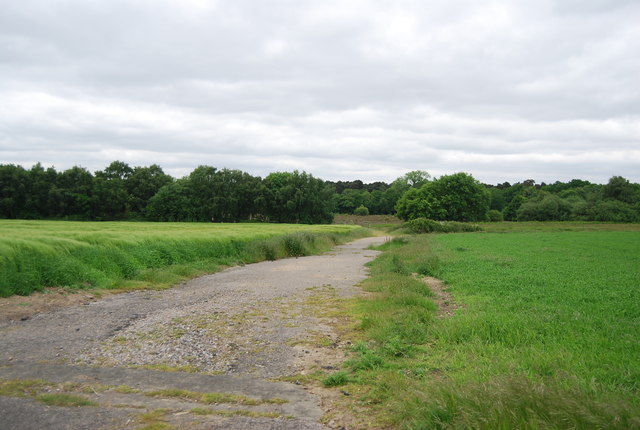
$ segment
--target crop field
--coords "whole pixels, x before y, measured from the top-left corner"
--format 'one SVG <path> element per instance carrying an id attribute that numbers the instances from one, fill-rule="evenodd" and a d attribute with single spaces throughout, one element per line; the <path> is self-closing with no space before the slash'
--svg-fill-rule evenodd
<path id="1" fill-rule="evenodd" d="M 167 286 L 198 274 L 216 271 L 222 266 L 293 256 L 305 255 L 327 249 L 334 244 L 357 236 L 362 229 L 352 226 L 340 225 L 245 224 L 114 222 L 21 221 L 16 220 L 0 220 L 0 298 L 15 294 L 24 295 L 51 286 L 65 286 L 73 288 L 139 288 L 149 286 Z"/>
<path id="2" fill-rule="evenodd" d="M 400 237 L 382 247 L 387 251 L 372 264 L 372 277 L 363 285 L 377 295 L 361 302 L 360 317 L 364 340 L 355 346 L 353 356 L 340 375 L 346 391 L 360 394 L 359 400 L 377 410 L 379 423 L 406 428 L 640 428 L 640 232 L 636 226 L 586 224 L 536 223 L 495 226 L 495 232 Z M 446 281 L 448 300 L 458 307 L 452 316 L 438 316 L 433 294 L 415 274 L 433 276 Z"/>

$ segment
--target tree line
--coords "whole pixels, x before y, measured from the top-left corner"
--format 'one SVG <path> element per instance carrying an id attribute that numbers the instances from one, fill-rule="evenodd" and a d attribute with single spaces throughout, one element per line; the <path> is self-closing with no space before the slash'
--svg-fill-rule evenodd
<path id="1" fill-rule="evenodd" d="M 120 220 L 219 222 L 257 221 L 299 223 L 330 223 L 334 213 L 357 214 L 395 214 L 405 220 L 420 218 L 461 221 L 528 221 L 571 220 L 627 222 L 640 222 L 640 185 L 615 175 L 604 185 L 578 179 L 550 184 L 536 184 L 534 180 L 494 185 L 482 184 L 469 174 L 461 173 L 434 178 L 424 171 L 411 171 L 390 183 L 381 182 L 365 183 L 359 180 L 334 182 L 321 180 L 305 172 L 276 172 L 261 178 L 239 170 L 199 166 L 187 176 L 177 179 L 166 174 L 159 165 L 131 167 L 122 161 L 114 161 L 104 169 L 93 173 L 77 165 L 60 173 L 53 168 L 45 168 L 39 163 L 28 169 L 12 164 L 0 164 L 0 218 L 21 219 Z"/>

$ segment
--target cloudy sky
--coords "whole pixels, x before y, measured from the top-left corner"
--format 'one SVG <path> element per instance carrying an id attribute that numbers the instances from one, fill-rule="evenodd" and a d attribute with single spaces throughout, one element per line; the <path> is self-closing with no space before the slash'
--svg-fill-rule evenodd
<path id="1" fill-rule="evenodd" d="M 577 178 L 604 183 L 614 174 L 640 183 L 640 2 L 636 0 L 449 0 L 369 0 L 0 0 L 0 164 L 13 163 L 28 167 L 37 162 L 63 170 L 76 164 L 96 171 L 119 159 L 133 166 L 157 164 L 178 178 L 201 164 L 239 169 L 262 176 L 275 171 L 305 170 L 325 180 L 390 181 L 410 170 L 426 170 L 434 176 L 464 171 L 487 183 L 532 179 L 547 182 Z"/>

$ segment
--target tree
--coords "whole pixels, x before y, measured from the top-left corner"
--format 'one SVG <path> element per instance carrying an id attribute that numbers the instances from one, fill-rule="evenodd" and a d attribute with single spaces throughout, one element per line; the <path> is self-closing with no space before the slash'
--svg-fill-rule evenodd
<path id="1" fill-rule="evenodd" d="M 323 181 L 303 172 L 293 171 L 295 172 L 280 172 L 272 173 L 264 179 L 265 191 L 265 213 L 268 219 L 275 222 L 304 223 L 312 224 L 319 223 L 330 223 L 333 219 L 333 199 L 334 189 Z"/>
<path id="2" fill-rule="evenodd" d="M 96 176 L 108 180 L 113 179 L 126 180 L 133 173 L 133 169 L 126 163 L 121 161 L 114 161 L 102 171 L 96 172 Z"/>
<path id="3" fill-rule="evenodd" d="M 148 219 L 152 221 L 185 222 L 183 221 L 197 221 L 189 186 L 189 182 L 187 178 L 183 178 L 162 187 L 149 201 L 145 209 L 145 214 Z"/>
<path id="4" fill-rule="evenodd" d="M 384 196 L 381 200 L 385 205 L 384 207 L 388 210 L 383 213 L 393 213 L 397 211 L 396 206 L 399 200 L 400 200 L 404 193 L 411 189 L 417 189 L 419 188 L 428 182 L 431 176 L 426 171 L 416 170 L 407 173 L 393 181 L 389 188 L 384 191 Z"/>
<path id="5" fill-rule="evenodd" d="M 502 211 L 506 205 L 506 200 L 504 194 L 505 194 L 503 189 L 496 187 L 490 187 L 488 189 L 491 197 L 490 202 L 490 209 L 500 211 Z"/>
<path id="6" fill-rule="evenodd" d="M 114 161 L 102 171 L 96 171 L 94 179 L 92 200 L 93 217 L 99 220 L 113 220 L 126 218 L 130 209 L 129 202 L 129 194 L 126 188 L 125 183 L 133 171 L 126 163 L 119 161 Z"/>
<path id="7" fill-rule="evenodd" d="M 27 194 L 23 213 L 21 215 L 22 218 L 38 219 L 51 216 L 54 202 L 50 201 L 51 196 L 50 193 L 53 187 L 54 188 L 56 183 L 57 173 L 53 168 L 44 169 L 40 163 L 36 163 L 28 172 Z"/>
<path id="8" fill-rule="evenodd" d="M 336 201 L 336 209 L 338 213 L 347 214 L 353 214 L 355 209 L 361 206 L 369 206 L 371 199 L 371 195 L 367 190 L 361 189 L 345 189 L 342 194 L 335 195 Z"/>
<path id="9" fill-rule="evenodd" d="M 626 179 L 620 176 L 613 176 L 605 186 L 603 190 L 603 196 L 607 199 L 612 199 L 631 204 L 635 203 L 640 197 L 636 191 L 635 187 Z"/>
<path id="10" fill-rule="evenodd" d="M 593 221 L 614 222 L 640 222 L 640 212 L 638 207 L 634 208 L 629 204 L 619 200 L 610 199 L 608 200 L 601 200 L 597 202 L 592 206 L 587 209 L 588 219 Z"/>
<path id="11" fill-rule="evenodd" d="M 87 169 L 77 166 L 75 166 L 59 174 L 57 178 L 57 193 L 59 193 L 59 204 L 57 208 L 57 216 L 68 217 L 86 220 L 92 217 L 91 199 L 93 194 L 94 177 Z"/>
<path id="12" fill-rule="evenodd" d="M 21 217 L 26 203 L 28 190 L 28 173 L 23 167 L 10 164 L 8 165 L 0 165 L 0 217 L 12 219 Z"/>
<path id="13" fill-rule="evenodd" d="M 439 204 L 428 183 L 419 188 L 411 188 L 405 192 L 397 202 L 395 208 L 398 217 L 406 221 L 418 218 L 443 219 L 446 214 L 439 205 Z"/>
<path id="14" fill-rule="evenodd" d="M 136 214 L 143 214 L 150 199 L 164 186 L 173 182 L 173 178 L 169 175 L 165 174 L 160 166 L 154 164 L 148 167 L 135 167 L 130 173 L 123 175 L 125 187 L 129 195 L 129 204 L 131 211 Z"/>
<path id="15" fill-rule="evenodd" d="M 484 220 L 489 207 L 490 196 L 486 188 L 471 176 L 465 173 L 457 173 L 452 175 L 445 175 L 438 179 L 424 184 L 418 189 L 413 188 L 406 192 L 398 202 L 396 209 L 400 217 L 406 220 L 422 217 L 438 220 L 469 221 L 479 221 Z"/>
<path id="16" fill-rule="evenodd" d="M 520 207 L 527 199 L 520 194 L 517 194 L 511 199 L 507 205 L 503 210 L 503 215 L 505 220 L 509 221 L 513 221 L 517 220 L 517 211 Z"/>
<path id="17" fill-rule="evenodd" d="M 405 175 L 400 178 L 405 183 L 410 187 L 418 188 L 425 184 L 429 181 L 431 177 L 429 173 L 423 170 L 416 170 L 405 173 Z"/>
<path id="18" fill-rule="evenodd" d="M 517 209 L 516 213 L 518 221 L 564 221 L 570 218 L 572 211 L 572 206 L 570 203 L 556 195 L 548 193 L 540 190 L 534 197 L 525 202 Z"/>
<path id="19" fill-rule="evenodd" d="M 224 222 L 234 222 L 251 219 L 259 210 L 258 205 L 260 204 L 263 191 L 263 187 L 261 179 L 239 170 L 225 169 L 215 172 L 214 182 L 213 212 L 210 214 L 213 221 Z"/>

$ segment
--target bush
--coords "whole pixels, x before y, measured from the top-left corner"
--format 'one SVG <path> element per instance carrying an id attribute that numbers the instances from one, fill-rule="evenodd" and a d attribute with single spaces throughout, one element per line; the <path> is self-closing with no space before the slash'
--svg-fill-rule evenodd
<path id="1" fill-rule="evenodd" d="M 539 194 L 521 205 L 516 212 L 517 220 L 520 221 L 554 221 L 552 220 L 563 221 L 568 220 L 571 214 L 572 208 L 570 203 L 556 195 L 545 193 L 539 193 Z"/>
<path id="2" fill-rule="evenodd" d="M 500 211 L 496 210 L 489 210 L 487 214 L 488 220 L 491 222 L 501 222 L 504 220 L 503 215 Z"/>
<path id="3" fill-rule="evenodd" d="M 604 200 L 598 202 L 594 205 L 586 210 L 590 220 L 605 222 L 636 222 L 640 221 L 640 214 L 630 205 L 621 201 L 615 200 Z"/>
<path id="4" fill-rule="evenodd" d="M 416 219 L 403 223 L 403 227 L 407 229 L 412 233 L 417 234 L 437 232 L 444 233 L 469 232 L 481 231 L 481 229 L 478 225 L 451 221 L 436 221 L 425 218 L 416 218 Z"/>
<path id="5" fill-rule="evenodd" d="M 369 215 L 369 209 L 363 205 L 360 205 L 359 207 L 354 210 L 354 215 L 365 216 Z"/>

